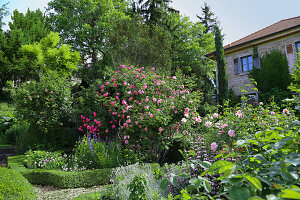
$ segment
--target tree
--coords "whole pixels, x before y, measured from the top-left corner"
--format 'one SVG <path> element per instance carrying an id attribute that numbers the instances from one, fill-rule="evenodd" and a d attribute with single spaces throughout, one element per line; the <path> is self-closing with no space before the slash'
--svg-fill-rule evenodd
<path id="1" fill-rule="evenodd" d="M 51 26 L 50 25 L 49 20 L 39 9 L 35 11 L 31 11 L 28 9 L 26 13 L 26 14 L 21 13 L 17 10 L 14 10 L 13 14 L 11 18 L 13 22 L 9 22 L 10 33 L 21 30 L 22 32 L 22 42 L 21 40 L 22 45 L 26 44 L 30 44 L 39 41 L 43 38 L 47 36 L 51 30 Z"/>
<path id="2" fill-rule="evenodd" d="M 8 13 L 7 4 L 8 3 L 4 4 L 0 7 L 0 95 L 2 95 L 2 90 L 6 83 L 10 75 L 9 71 L 10 65 L 10 63 L 6 55 L 5 54 L 5 50 L 7 47 L 7 43 L 6 38 L 3 32 L 2 28 L 3 27 L 1 26 L 5 24 L 2 22 L 4 15 L 5 17 Z"/>
<path id="3" fill-rule="evenodd" d="M 168 14 L 166 13 L 179 13 L 179 11 L 172 8 L 168 5 L 173 1 L 169 0 L 139 0 L 137 6 L 137 12 L 142 15 L 148 24 L 153 25 L 158 25 L 162 23 L 162 19 Z M 139 6 L 140 4 L 140 8 Z"/>
<path id="4" fill-rule="evenodd" d="M 294 73 L 291 74 L 292 80 L 292 82 L 290 86 L 289 85 L 289 89 L 297 93 L 300 93 L 300 54 L 299 52 L 296 59 L 295 66 Z"/>
<path id="5" fill-rule="evenodd" d="M 221 32 L 218 26 L 214 26 L 215 43 L 216 53 L 217 74 L 218 88 L 218 95 L 219 103 L 222 107 L 224 105 L 224 101 L 228 98 L 228 79 L 226 71 L 226 66 L 224 53 L 223 42 L 223 38 L 221 34 Z"/>
<path id="6" fill-rule="evenodd" d="M 10 70 L 13 76 L 9 79 L 16 79 L 24 81 L 33 78 L 35 73 L 24 66 L 24 60 L 22 54 L 20 50 L 21 46 L 27 44 L 32 44 L 41 40 L 42 38 L 47 36 L 50 31 L 50 25 L 47 18 L 40 10 L 32 11 L 28 9 L 26 14 L 21 13 L 17 10 L 14 10 L 13 14 L 11 18 L 13 22 L 9 22 L 9 28 L 11 29 L 6 32 L 7 38 L 7 48 L 5 49 L 5 53 L 8 59 L 11 64 L 11 68 Z"/>
<path id="7" fill-rule="evenodd" d="M 165 71 L 170 69 L 171 61 L 170 50 L 171 52 L 171 37 L 170 33 L 159 26 L 151 26 L 144 23 L 142 18 L 135 14 L 132 18 L 121 19 L 113 22 L 114 25 L 110 34 L 107 45 L 107 51 L 111 57 L 114 66 L 125 64 L 136 66 L 145 67 L 150 66 L 155 67 L 158 69 L 162 69 Z M 151 29 L 151 35 L 149 34 Z"/>
<path id="8" fill-rule="evenodd" d="M 291 79 L 290 76 L 288 62 L 286 56 L 279 50 L 272 50 L 272 51 L 262 56 L 260 60 L 260 69 L 254 68 L 252 72 L 251 71 L 251 76 L 254 78 L 257 83 L 257 87 L 260 92 L 264 93 L 268 92 L 271 92 L 272 88 L 276 88 L 284 90 L 287 90 L 287 88 L 290 84 Z"/>
<path id="9" fill-rule="evenodd" d="M 125 3 L 121 0 L 83 0 L 79 1 L 69 0 L 53 0 L 48 3 L 48 12 L 55 32 L 59 32 L 63 42 L 72 46 L 73 49 L 79 51 L 82 56 L 82 63 L 87 64 L 89 59 L 93 65 L 98 62 L 100 58 L 104 56 L 105 52 L 104 47 L 107 41 L 107 37 L 112 24 L 110 23 L 113 18 L 121 18 L 125 16 L 123 11 L 125 8 Z"/>
<path id="10" fill-rule="evenodd" d="M 216 24 L 217 26 L 217 18 L 213 18 L 214 14 L 211 10 L 207 3 L 205 1 L 204 6 L 205 7 L 201 7 L 202 11 L 202 17 L 197 15 L 196 15 L 197 17 L 206 29 L 205 32 L 206 33 L 214 31 L 213 30 L 213 28 Z"/>
<path id="11" fill-rule="evenodd" d="M 4 3 L 6 4 L 1 5 L 0 10 L 0 29 L 2 32 L 2 25 L 5 25 L 2 20 L 4 19 L 2 18 L 6 16 L 10 13 L 9 12 L 7 7 L 8 3 Z"/>
<path id="12" fill-rule="evenodd" d="M 25 59 L 25 66 L 31 71 L 35 72 L 36 78 L 39 80 L 42 75 L 54 71 L 63 76 L 71 76 L 73 70 L 77 70 L 77 65 L 79 61 L 80 57 L 79 52 L 72 52 L 70 45 L 60 44 L 59 43 L 60 38 L 58 33 L 50 32 L 50 34 L 44 38 L 42 38 L 40 42 L 35 44 L 23 45 L 21 49 L 23 55 Z"/>

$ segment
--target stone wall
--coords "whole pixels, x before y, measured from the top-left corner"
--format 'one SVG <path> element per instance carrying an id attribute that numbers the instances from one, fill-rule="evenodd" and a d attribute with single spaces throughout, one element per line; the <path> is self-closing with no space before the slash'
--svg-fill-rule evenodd
<path id="1" fill-rule="evenodd" d="M 251 83 L 249 77 L 249 72 L 244 72 L 237 74 L 234 73 L 234 59 L 239 59 L 239 66 L 240 70 L 238 71 L 241 71 L 241 65 L 240 58 L 243 57 L 251 55 L 253 50 L 254 49 L 250 48 L 245 50 L 234 53 L 227 55 L 225 55 L 227 72 L 228 76 L 228 88 L 232 88 L 236 95 L 240 95 L 241 94 L 240 87 L 242 86 L 248 91 L 250 92 L 247 93 L 258 93 L 255 91 L 250 89 L 251 87 L 246 85 L 248 85 Z M 300 35 L 295 35 L 297 36 L 293 36 L 278 40 L 263 44 L 262 45 L 258 45 L 258 55 L 261 56 L 266 53 L 272 50 L 273 49 L 279 49 L 283 51 L 281 52 L 286 53 L 290 68 L 291 73 L 294 66 L 296 56 L 296 52 L 295 43 L 300 41 Z M 287 44 L 292 44 L 293 49 L 293 53 L 287 53 L 286 49 L 286 45 L 289 45 Z"/>

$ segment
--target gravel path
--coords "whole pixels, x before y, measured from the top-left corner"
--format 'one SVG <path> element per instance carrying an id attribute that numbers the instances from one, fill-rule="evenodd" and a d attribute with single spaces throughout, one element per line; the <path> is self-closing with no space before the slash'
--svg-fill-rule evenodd
<path id="1" fill-rule="evenodd" d="M 98 192 L 102 190 L 103 190 L 104 186 L 95 186 L 88 188 L 81 188 L 65 189 L 61 189 L 49 186 L 32 185 L 34 186 L 37 198 L 37 200 L 71 200 L 76 197 L 80 194 L 85 193 Z"/>

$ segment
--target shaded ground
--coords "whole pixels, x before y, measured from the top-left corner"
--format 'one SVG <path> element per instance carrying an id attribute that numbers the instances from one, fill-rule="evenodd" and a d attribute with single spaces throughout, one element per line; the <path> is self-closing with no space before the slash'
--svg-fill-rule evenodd
<path id="1" fill-rule="evenodd" d="M 103 190 L 104 188 L 104 186 L 95 186 L 88 188 L 81 188 L 65 189 L 61 189 L 49 186 L 32 185 L 34 186 L 37 198 L 37 200 L 71 200 L 76 197 L 80 194 L 85 193 L 98 192 Z"/>

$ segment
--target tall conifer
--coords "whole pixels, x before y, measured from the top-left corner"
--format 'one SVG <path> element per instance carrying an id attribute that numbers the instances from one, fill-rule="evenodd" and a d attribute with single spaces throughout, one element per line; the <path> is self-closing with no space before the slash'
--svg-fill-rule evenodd
<path id="1" fill-rule="evenodd" d="M 217 26 L 215 26 L 214 29 L 215 38 L 216 58 L 217 69 L 218 89 L 218 95 L 219 103 L 222 107 L 224 105 L 224 101 L 228 98 L 228 78 L 226 72 L 226 66 L 224 53 L 223 42 L 223 38 L 221 34 L 220 28 Z"/>

